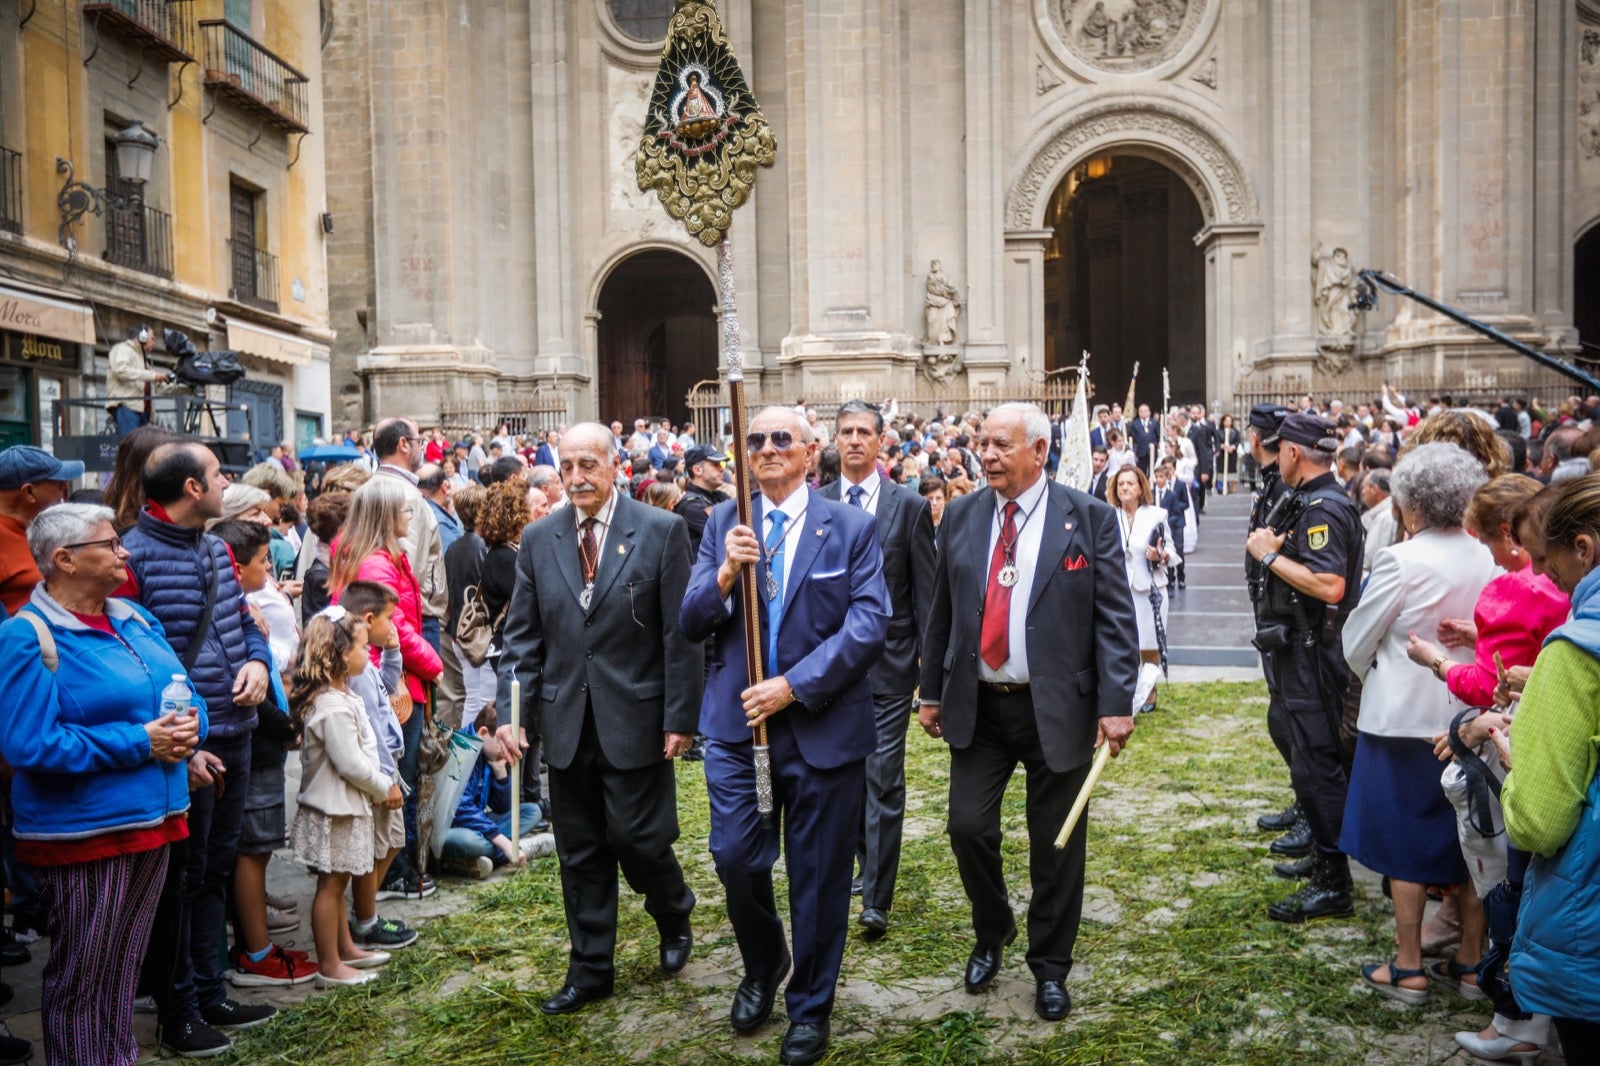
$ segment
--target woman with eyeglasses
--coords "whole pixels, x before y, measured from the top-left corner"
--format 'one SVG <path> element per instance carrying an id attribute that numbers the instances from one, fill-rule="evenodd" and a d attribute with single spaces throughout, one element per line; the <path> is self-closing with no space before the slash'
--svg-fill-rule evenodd
<path id="1" fill-rule="evenodd" d="M 28 529 L 29 550 L 44 577 L 19 615 L 0 626 L 0 690 L 7 695 L 7 712 L 0 716 L 0 751 L 15 771 L 12 792 L 17 859 L 28 866 L 40 889 L 52 948 L 43 974 L 42 1013 L 47 1063 L 132 1064 L 139 1056 L 133 1028 L 133 998 L 169 862 L 169 847 L 188 837 L 189 792 L 186 761 L 206 735 L 205 703 L 195 692 L 176 710 L 163 706 L 165 688 L 186 671 L 144 608 L 109 595 L 127 579 L 126 552 L 114 529 L 111 508 L 68 502 L 43 511 Z"/>

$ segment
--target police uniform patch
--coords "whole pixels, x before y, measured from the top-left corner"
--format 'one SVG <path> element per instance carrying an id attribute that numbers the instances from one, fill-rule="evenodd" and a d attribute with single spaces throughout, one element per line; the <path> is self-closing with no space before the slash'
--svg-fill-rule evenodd
<path id="1" fill-rule="evenodd" d="M 1329 538 L 1329 527 L 1325 524 L 1312 527 L 1307 530 L 1307 539 L 1308 547 L 1314 551 L 1321 550 L 1327 546 Z"/>

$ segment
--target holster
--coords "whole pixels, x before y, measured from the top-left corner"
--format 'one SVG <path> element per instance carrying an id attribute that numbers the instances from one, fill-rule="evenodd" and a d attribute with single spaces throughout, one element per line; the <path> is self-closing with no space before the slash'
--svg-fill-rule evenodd
<path id="1" fill-rule="evenodd" d="M 1292 642 L 1292 630 L 1287 625 L 1272 623 L 1259 623 L 1252 644 L 1263 655 L 1287 648 Z"/>

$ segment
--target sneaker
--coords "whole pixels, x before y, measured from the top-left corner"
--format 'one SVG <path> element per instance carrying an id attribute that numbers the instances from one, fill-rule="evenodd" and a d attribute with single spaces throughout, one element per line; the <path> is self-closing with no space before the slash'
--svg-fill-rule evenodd
<path id="1" fill-rule="evenodd" d="M 282 911 L 269 904 L 266 908 L 266 923 L 268 933 L 274 935 L 292 932 L 298 929 L 301 924 L 301 918 L 296 914 Z"/>
<path id="2" fill-rule="evenodd" d="M 376 901 L 401 900 L 412 898 L 425 898 L 432 895 L 438 888 L 431 875 L 423 874 L 419 881 L 415 874 L 402 878 L 388 878 L 376 893 Z"/>
<path id="3" fill-rule="evenodd" d="M 158 1009 L 155 999 L 152 995 L 140 995 L 133 998 L 133 1013 L 137 1015 L 151 1015 L 156 1014 Z"/>
<path id="4" fill-rule="evenodd" d="M 553 834 L 545 832 L 522 838 L 520 842 L 521 853 L 525 861 L 548 856 L 555 853 L 555 843 Z"/>
<path id="5" fill-rule="evenodd" d="M 315 965 L 304 959 L 296 960 L 281 948 L 273 947 L 261 961 L 254 961 L 241 954 L 226 974 L 229 983 L 237 987 L 291 986 L 311 981 L 319 970 Z"/>
<path id="6" fill-rule="evenodd" d="M 31 944 L 37 942 L 42 935 L 40 930 L 28 924 L 12 926 L 10 932 L 15 942 L 22 944 Z"/>
<path id="7" fill-rule="evenodd" d="M 269 892 L 266 896 L 267 906 L 282 912 L 296 912 L 298 908 L 298 900 L 293 897 L 279 896 Z"/>
<path id="8" fill-rule="evenodd" d="M 245 1003 L 225 998 L 222 1002 L 210 1008 L 202 1008 L 202 1017 L 207 1024 L 216 1028 L 241 1029 L 251 1028 L 263 1024 L 278 1014 L 277 1007 L 263 1003 Z"/>
<path id="9" fill-rule="evenodd" d="M 409 946 L 418 939 L 418 933 L 401 922 L 379 916 L 370 925 L 364 932 L 353 920 L 350 924 L 351 936 L 356 947 L 364 949 L 396 950 Z"/>
<path id="10" fill-rule="evenodd" d="M 470 876 L 479 880 L 484 880 L 491 876 L 495 868 L 492 858 L 486 856 L 478 856 L 470 869 Z"/>
<path id="11" fill-rule="evenodd" d="M 233 1040 L 202 1020 L 192 1020 L 164 1027 L 161 1037 L 161 1047 L 184 1058 L 209 1058 L 227 1053 L 233 1046 Z"/>

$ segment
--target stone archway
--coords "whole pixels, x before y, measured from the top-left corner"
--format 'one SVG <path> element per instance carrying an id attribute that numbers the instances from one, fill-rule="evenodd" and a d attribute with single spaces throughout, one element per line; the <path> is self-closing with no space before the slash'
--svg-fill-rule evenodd
<path id="1" fill-rule="evenodd" d="M 1056 234 L 1050 211 L 1057 190 L 1092 159 L 1134 157 L 1158 163 L 1180 179 L 1200 209 L 1200 227 L 1191 237 L 1204 258 L 1204 372 L 1194 376 L 1191 394 L 1173 399 L 1204 401 L 1230 399 L 1251 338 L 1263 335 L 1265 324 L 1254 321 L 1260 300 L 1235 297 L 1259 289 L 1260 203 L 1231 137 L 1207 117 L 1173 98 L 1129 94 L 1104 97 L 1078 107 L 1062 107 L 1047 116 L 1020 155 L 1022 163 L 1009 187 L 1006 204 L 1006 246 L 1014 280 L 1026 276 L 1027 291 L 1011 296 L 1006 328 L 1017 368 L 1047 369 L 1045 255 Z M 1120 394 L 1127 381 L 1100 380 L 1099 388 Z M 1055 362 L 1070 366 L 1078 353 L 1066 352 L 1051 356 Z"/>
<path id="2" fill-rule="evenodd" d="M 665 418 L 677 424 L 690 420 L 685 396 L 698 381 L 717 377 L 715 290 L 702 264 L 680 251 L 648 247 L 620 258 L 605 274 L 596 297 L 597 412 L 601 422 L 620 421 L 630 426 L 635 418 Z"/>

